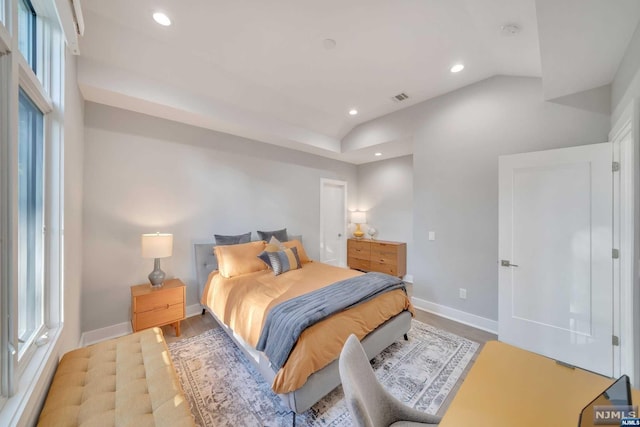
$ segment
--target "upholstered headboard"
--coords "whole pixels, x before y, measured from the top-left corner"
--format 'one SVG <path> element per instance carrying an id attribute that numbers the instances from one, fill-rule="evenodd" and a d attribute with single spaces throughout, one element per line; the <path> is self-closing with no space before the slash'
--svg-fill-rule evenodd
<path id="1" fill-rule="evenodd" d="M 195 243 L 194 246 L 195 251 L 196 273 L 198 284 L 198 298 L 200 299 L 203 293 L 209 274 L 213 271 L 218 269 L 218 264 L 214 252 L 215 243 Z M 288 240 L 298 240 L 302 243 L 302 235 L 290 235 Z"/>
<path id="2" fill-rule="evenodd" d="M 196 272 L 199 293 L 197 298 L 201 298 L 208 277 L 211 272 L 218 269 L 217 259 L 214 254 L 215 243 L 198 243 L 194 244 L 195 250 Z"/>

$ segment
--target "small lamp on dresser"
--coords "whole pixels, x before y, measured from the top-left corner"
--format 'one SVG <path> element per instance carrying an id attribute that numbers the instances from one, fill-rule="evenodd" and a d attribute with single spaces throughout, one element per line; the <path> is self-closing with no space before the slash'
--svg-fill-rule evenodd
<path id="1" fill-rule="evenodd" d="M 165 278 L 165 273 L 160 268 L 160 258 L 170 257 L 172 253 L 173 234 L 157 233 L 151 234 L 143 234 L 141 238 L 142 256 L 144 258 L 154 258 L 154 269 L 148 277 L 152 287 L 161 287 Z"/>
<path id="2" fill-rule="evenodd" d="M 351 222 L 355 224 L 356 224 L 356 229 L 353 233 L 354 237 L 358 239 L 362 238 L 364 236 L 364 232 L 361 230 L 360 226 L 361 224 L 365 224 L 367 220 L 366 217 L 366 212 L 359 211 L 355 211 L 351 213 Z"/>

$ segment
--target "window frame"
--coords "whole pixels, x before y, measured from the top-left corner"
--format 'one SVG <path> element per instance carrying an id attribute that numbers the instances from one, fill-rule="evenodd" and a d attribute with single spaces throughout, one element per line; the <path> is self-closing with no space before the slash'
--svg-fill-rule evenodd
<path id="1" fill-rule="evenodd" d="M 20 8 L 19 4 L 22 4 L 30 15 L 28 16 L 29 20 L 29 31 L 29 58 L 25 57 L 25 53 L 21 51 L 23 57 L 33 70 L 37 72 L 38 69 L 39 47 L 40 36 L 38 15 L 31 1 L 32 0 L 17 0 L 18 20 L 18 27 L 15 33 L 18 40 L 18 46 L 20 42 L 20 35 L 19 20 Z"/>
<path id="2" fill-rule="evenodd" d="M 22 361 L 30 358 L 34 351 L 34 343 L 44 332 L 46 325 L 44 316 L 45 260 L 46 253 L 45 248 L 46 239 L 45 230 L 45 220 L 48 213 L 45 208 L 46 193 L 45 188 L 46 169 L 45 114 L 20 86 L 19 91 L 19 112 L 22 98 L 43 117 L 39 127 L 40 139 L 39 143 L 41 152 L 39 172 L 40 176 L 35 178 L 40 181 L 41 203 L 42 213 L 34 218 L 29 218 L 29 222 L 36 221 L 33 232 L 35 238 L 39 243 L 38 251 L 32 254 L 35 258 L 35 269 L 36 273 L 34 295 L 28 295 L 27 299 L 35 299 L 36 310 L 40 313 L 36 316 L 37 324 L 27 337 L 21 336 L 20 330 L 21 326 L 20 319 L 21 311 L 19 302 L 18 309 L 18 366 L 22 367 Z M 18 139 L 18 151 L 19 155 L 22 141 Z M 18 195 L 22 194 L 19 181 L 18 186 Z M 20 264 L 18 263 L 18 273 L 20 273 Z M 27 214 L 31 215 L 34 213 L 29 210 Z M 17 135 L 20 136 L 20 124 Z M 19 203 L 18 208 L 19 214 L 21 207 Z M 20 300 L 20 291 L 17 296 Z M 30 145 L 34 141 L 28 141 Z M 18 262 L 20 259 L 20 255 L 18 255 Z M 20 288 L 20 282 L 17 287 Z"/>
<path id="3" fill-rule="evenodd" d="M 18 0 L 0 0 L 0 9 L 9 10 L 7 21 L 0 21 L 0 121 L 0 425 L 11 425 L 21 422 L 36 423 L 38 403 L 31 399 L 43 392 L 46 385 L 40 379 L 43 372 L 49 372 L 57 361 L 63 324 L 63 198 L 63 141 L 64 118 L 63 114 L 65 47 L 62 29 L 58 21 L 55 0 L 30 0 L 37 14 L 37 68 L 33 70 L 18 47 Z M 43 269 L 42 316 L 42 328 L 18 361 L 18 231 L 18 119 L 20 89 L 43 114 L 43 249 L 41 268 Z"/>

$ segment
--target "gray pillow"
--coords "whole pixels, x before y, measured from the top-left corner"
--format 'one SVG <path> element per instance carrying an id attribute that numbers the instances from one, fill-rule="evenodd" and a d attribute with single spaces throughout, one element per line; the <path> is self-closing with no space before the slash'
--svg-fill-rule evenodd
<path id="1" fill-rule="evenodd" d="M 285 229 L 270 231 L 257 231 L 259 239 L 268 242 L 270 241 L 271 237 L 274 237 L 281 242 L 285 242 L 289 240 L 286 227 Z"/>
<path id="2" fill-rule="evenodd" d="M 216 244 L 221 246 L 226 245 L 232 245 L 245 243 L 249 243 L 251 240 L 251 232 L 239 235 L 214 235 Z"/>

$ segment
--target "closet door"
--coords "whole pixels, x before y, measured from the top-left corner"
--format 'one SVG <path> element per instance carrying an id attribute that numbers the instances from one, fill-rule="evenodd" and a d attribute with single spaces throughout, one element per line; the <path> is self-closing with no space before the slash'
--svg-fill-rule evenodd
<path id="1" fill-rule="evenodd" d="M 574 365 L 609 376 L 613 376 L 613 263 L 612 254 L 613 200 L 612 143 L 591 145 L 500 157 L 499 163 L 499 340 Z"/>

